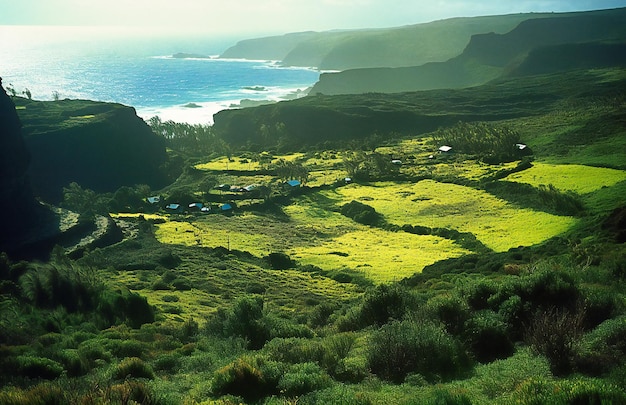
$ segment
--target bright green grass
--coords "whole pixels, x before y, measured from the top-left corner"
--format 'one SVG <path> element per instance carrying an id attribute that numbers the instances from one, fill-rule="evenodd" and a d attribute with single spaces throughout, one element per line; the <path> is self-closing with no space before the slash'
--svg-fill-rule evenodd
<path id="1" fill-rule="evenodd" d="M 309 203 L 301 205 L 296 204 L 285 208 L 285 212 L 300 226 L 308 227 L 316 233 L 330 234 L 319 243 L 299 246 L 290 249 L 289 253 L 301 263 L 315 265 L 325 269 L 349 268 L 363 271 L 368 278 L 378 283 L 389 282 L 404 278 L 422 270 L 425 266 L 444 259 L 461 256 L 470 252 L 445 239 L 429 236 L 422 236 L 401 232 L 389 232 L 357 224 L 338 213 L 311 207 Z"/>
<path id="2" fill-rule="evenodd" d="M 326 193 L 331 198 L 335 198 L 341 204 L 355 200 L 359 200 L 373 207 L 391 223 L 399 225 L 407 224 L 456 229 L 462 232 L 471 232 L 484 244 L 495 251 L 505 251 L 513 247 L 534 245 L 567 231 L 577 222 L 574 218 L 553 215 L 528 209 L 520 209 L 483 191 L 457 185 L 425 180 L 414 184 L 378 183 L 369 186 L 351 185 Z"/>
<path id="3" fill-rule="evenodd" d="M 444 259 L 461 256 L 470 252 L 455 245 L 452 241 L 434 236 L 427 236 L 415 235 L 403 232 L 394 233 L 372 228 L 352 232 L 333 238 L 320 246 L 312 246 L 295 249 L 290 253 L 301 263 L 314 265 L 326 269 L 350 268 L 362 271 L 366 277 L 377 283 L 384 283 L 397 281 L 421 271 L 424 267 Z"/>
<path id="4" fill-rule="evenodd" d="M 363 271 L 368 278 L 376 282 L 388 282 L 406 277 L 420 271 L 426 266 L 437 261 L 470 253 L 449 240 L 432 236 L 423 236 L 400 232 L 395 233 L 367 227 L 356 223 L 341 214 L 325 209 L 314 201 L 303 197 L 297 203 L 284 208 L 289 220 L 278 220 L 250 213 L 232 217 L 217 215 L 206 216 L 193 222 L 171 221 L 158 224 L 155 236 L 162 243 L 190 246 L 225 247 L 234 250 L 246 251 L 261 258 L 272 252 L 285 252 L 302 264 L 312 264 L 327 270 L 349 268 Z"/>
<path id="5" fill-rule="evenodd" d="M 209 161 L 210 162 L 195 165 L 195 168 L 199 170 L 216 171 L 221 171 L 225 170 L 234 171 L 243 171 L 260 170 L 260 163 L 249 160 L 246 161 L 242 159 L 237 158 L 230 160 L 226 157 L 222 157 Z"/>
<path id="6" fill-rule="evenodd" d="M 532 168 L 516 173 L 509 175 L 505 180 L 530 184 L 534 186 L 553 184 L 558 190 L 563 190 L 572 191 L 581 194 L 585 194 L 593 192 L 605 187 L 610 187 L 622 181 L 626 180 L 626 171 L 604 168 L 593 167 L 580 165 L 557 165 L 542 163 L 534 163 Z"/>

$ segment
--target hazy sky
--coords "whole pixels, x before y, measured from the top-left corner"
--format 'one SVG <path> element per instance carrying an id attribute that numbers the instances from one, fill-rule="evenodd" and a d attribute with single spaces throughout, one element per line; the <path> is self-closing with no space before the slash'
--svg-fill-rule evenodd
<path id="1" fill-rule="evenodd" d="M 626 7 L 626 0 L 0 0 L 0 25 L 97 25 L 145 27 L 159 27 L 165 30 L 188 30 L 230 34 L 271 34 L 311 30 L 317 30 L 390 27 L 425 22 L 451 17 L 502 14 L 523 12 L 574 11 L 621 7 Z"/>

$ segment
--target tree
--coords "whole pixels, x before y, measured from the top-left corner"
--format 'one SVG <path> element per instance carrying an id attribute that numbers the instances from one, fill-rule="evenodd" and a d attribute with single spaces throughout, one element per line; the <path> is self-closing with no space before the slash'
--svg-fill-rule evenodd
<path id="1" fill-rule="evenodd" d="M 63 201 L 61 205 L 66 208 L 81 214 L 92 215 L 96 213 L 104 213 L 108 212 L 108 206 L 107 201 L 92 190 L 88 189 L 83 189 L 77 182 L 71 182 L 68 186 L 63 188 Z"/>
<path id="2" fill-rule="evenodd" d="M 272 167 L 276 174 L 279 179 L 284 180 L 290 180 L 295 179 L 300 181 L 304 183 L 308 180 L 309 176 L 309 170 L 305 166 L 300 163 L 289 161 L 280 158 L 277 162 L 272 165 Z"/>

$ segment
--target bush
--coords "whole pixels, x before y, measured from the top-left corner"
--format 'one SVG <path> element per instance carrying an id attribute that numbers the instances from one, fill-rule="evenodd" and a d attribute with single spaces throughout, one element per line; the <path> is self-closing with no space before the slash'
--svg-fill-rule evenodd
<path id="1" fill-rule="evenodd" d="M 267 376 L 261 371 L 262 361 L 257 358 L 242 357 L 236 360 L 232 363 L 216 371 L 213 375 L 211 390 L 214 395 L 221 396 L 229 394 L 241 397 L 248 401 L 254 401 L 276 392 L 278 380 L 276 376 L 271 373 Z"/>
<path id="2" fill-rule="evenodd" d="M 107 347 L 115 357 L 121 358 L 130 357 L 141 357 L 145 350 L 143 343 L 132 339 L 122 340 L 113 339 L 108 341 L 106 345 Z"/>
<path id="3" fill-rule="evenodd" d="M 459 297 L 455 295 L 456 296 L 438 296 L 428 301 L 426 307 L 427 312 L 433 317 L 441 321 L 445 326 L 447 332 L 453 335 L 457 336 L 462 333 L 464 324 L 470 318 L 470 312 L 467 303 Z"/>
<path id="4" fill-rule="evenodd" d="M 158 371 L 173 372 L 177 371 L 181 364 L 180 355 L 176 354 L 164 354 L 155 359 L 153 365 L 154 369 Z"/>
<path id="5" fill-rule="evenodd" d="M 62 365 L 57 362 L 47 358 L 31 356 L 17 356 L 17 373 L 21 376 L 35 379 L 38 378 L 51 380 L 60 376 L 64 370 Z"/>
<path id="6" fill-rule="evenodd" d="M 564 375 L 572 371 L 575 352 L 574 350 L 579 338 L 582 334 L 582 327 L 583 315 L 579 312 L 572 312 L 557 308 L 552 308 L 544 312 L 537 312 L 531 322 L 526 335 L 526 341 L 540 354 L 545 356 L 550 363 L 552 372 L 556 375 Z"/>
<path id="7" fill-rule="evenodd" d="M 465 324 L 465 339 L 467 344 L 470 348 L 478 361 L 483 363 L 505 358 L 513 354 L 514 350 L 514 346 L 508 336 L 508 326 L 498 314 L 490 310 L 477 311 Z"/>
<path id="8" fill-rule="evenodd" d="M 321 369 L 319 365 L 310 362 L 293 365 L 279 380 L 278 387 L 282 393 L 288 396 L 299 396 L 314 391 L 326 388 L 332 384 L 332 380 L 329 375 Z"/>
<path id="9" fill-rule="evenodd" d="M 123 360 L 116 367 L 113 373 L 113 378 L 117 380 L 123 380 L 127 378 L 140 378 L 153 379 L 155 376 L 151 366 L 139 358 L 135 357 L 131 357 Z"/>
<path id="10" fill-rule="evenodd" d="M 266 260 L 272 269 L 279 270 L 286 270 L 292 268 L 295 264 L 287 254 L 279 252 L 274 252 L 266 256 Z"/>
<path id="11" fill-rule="evenodd" d="M 325 349 L 321 342 L 308 339 L 296 338 L 275 338 L 266 344 L 263 350 L 268 354 L 269 358 L 280 362 L 293 364 L 311 362 L 322 362 L 326 354 Z"/>
<path id="12" fill-rule="evenodd" d="M 409 373 L 418 373 L 424 376 L 427 381 L 432 382 L 458 377 L 467 371 L 471 366 L 468 356 L 462 349 L 460 344 L 440 327 L 432 323 L 422 323 L 408 320 L 400 322 L 396 321 L 384 326 L 378 331 L 373 334 L 367 355 L 369 365 L 372 372 L 384 379 L 400 384 Z"/>
<path id="13" fill-rule="evenodd" d="M 55 385 L 51 385 L 49 382 L 44 384 L 39 384 L 29 388 L 26 390 L 18 388 L 10 388 L 6 390 L 0 391 L 0 404 L 7 405 L 63 405 L 68 403 L 66 396 L 66 392 L 61 388 Z"/>
<path id="14" fill-rule="evenodd" d="M 362 322 L 366 325 L 382 325 L 392 320 L 401 320 L 407 311 L 410 305 L 411 297 L 409 291 L 397 284 L 386 285 L 382 284 L 366 292 L 361 308 L 360 315 Z"/>
<path id="15" fill-rule="evenodd" d="M 368 205 L 353 200 L 353 201 L 342 206 L 340 210 L 341 214 L 347 217 L 352 219 L 356 222 L 366 225 L 376 226 L 380 225 L 385 221 L 381 214 L 377 213 L 374 208 Z"/>
<path id="16" fill-rule="evenodd" d="M 607 372 L 612 368 L 621 364 L 626 356 L 626 317 L 619 317 L 619 318 L 607 320 L 600 325 L 581 339 L 580 348 L 576 354 L 576 362 L 577 368 L 581 371 L 592 374 L 601 374 Z"/>
<path id="17" fill-rule="evenodd" d="M 255 350 L 260 349 L 270 337 L 270 332 L 263 313 L 263 299 L 259 296 L 245 296 L 238 299 L 230 310 L 220 308 L 207 323 L 206 330 L 210 333 L 220 335 L 224 337 L 242 337 L 247 343 L 248 348 Z"/>
<path id="18" fill-rule="evenodd" d="M 66 371 L 69 377 L 75 377 L 85 375 L 89 370 L 89 366 L 87 360 L 82 357 L 77 349 L 65 349 L 58 354 L 58 359 L 61 363 Z"/>

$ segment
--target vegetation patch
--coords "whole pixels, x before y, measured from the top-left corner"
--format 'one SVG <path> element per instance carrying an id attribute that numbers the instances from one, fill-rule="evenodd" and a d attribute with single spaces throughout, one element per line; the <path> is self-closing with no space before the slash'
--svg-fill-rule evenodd
<path id="1" fill-rule="evenodd" d="M 432 228 L 449 228 L 471 233 L 486 246 L 496 251 L 505 251 L 513 247 L 534 245 L 567 231 L 577 222 L 574 218 L 557 216 L 529 209 L 520 209 L 483 191 L 453 184 L 441 183 L 429 180 L 424 180 L 417 183 L 376 183 L 369 185 L 351 185 L 326 193 L 327 197 L 346 201 L 357 200 L 366 196 L 373 199 L 367 202 L 389 222 L 401 226 L 407 224 L 424 226 Z"/>
<path id="2" fill-rule="evenodd" d="M 607 168 L 594 167 L 574 164 L 568 165 L 558 165 L 535 162 L 531 168 L 520 172 L 509 175 L 505 180 L 530 184 L 536 187 L 541 185 L 545 186 L 552 185 L 558 189 L 562 190 L 575 192 L 581 194 L 586 194 L 594 192 L 604 187 L 610 187 L 622 181 L 626 181 L 626 171 Z"/>

